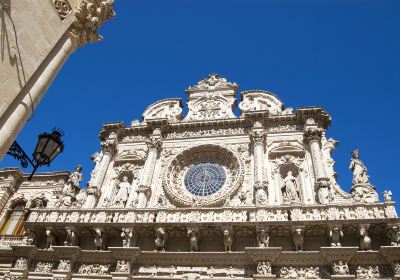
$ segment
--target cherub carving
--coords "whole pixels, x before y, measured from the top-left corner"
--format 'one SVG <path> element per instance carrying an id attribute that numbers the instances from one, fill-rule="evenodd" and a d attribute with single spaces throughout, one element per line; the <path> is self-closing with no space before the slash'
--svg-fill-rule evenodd
<path id="1" fill-rule="evenodd" d="M 164 228 L 162 227 L 161 227 L 156 230 L 156 234 L 155 243 L 156 251 L 163 252 L 165 251 L 165 247 L 167 239 L 167 235 Z"/>
<path id="2" fill-rule="evenodd" d="M 330 246 L 333 247 L 340 247 L 342 246 L 340 240 L 341 242 L 341 238 L 343 238 L 343 232 L 339 227 L 335 227 L 331 229 L 329 234 L 330 240 Z"/>
<path id="3" fill-rule="evenodd" d="M 225 229 L 223 232 L 223 239 L 224 247 L 226 252 L 231 252 L 232 250 L 233 240 L 233 236 L 231 232 L 231 230 Z"/>
<path id="4" fill-rule="evenodd" d="M 342 261 L 338 261 L 333 264 L 333 271 L 335 275 L 346 275 L 350 274 L 350 271 L 347 263 Z"/>
<path id="5" fill-rule="evenodd" d="M 384 201 L 387 202 L 392 201 L 392 192 L 390 190 L 386 190 L 382 192 L 383 198 L 384 196 Z"/>
<path id="6" fill-rule="evenodd" d="M 369 236 L 368 232 L 368 228 L 364 226 L 361 226 L 359 232 L 360 238 L 360 242 L 359 249 L 363 251 L 371 250 L 371 239 Z"/>
<path id="7" fill-rule="evenodd" d="M 258 232 L 257 237 L 258 247 L 264 248 L 269 246 L 269 242 L 270 238 L 269 234 L 267 230 L 266 230 L 263 229 Z"/>
<path id="8" fill-rule="evenodd" d="M 270 262 L 262 261 L 260 262 L 258 262 L 257 269 L 257 274 L 262 275 L 271 275 L 272 271 L 271 267 L 271 263 Z"/>
<path id="9" fill-rule="evenodd" d="M 295 248 L 296 251 L 303 251 L 304 243 L 304 230 L 301 228 L 296 228 L 293 233 L 293 241 Z"/>

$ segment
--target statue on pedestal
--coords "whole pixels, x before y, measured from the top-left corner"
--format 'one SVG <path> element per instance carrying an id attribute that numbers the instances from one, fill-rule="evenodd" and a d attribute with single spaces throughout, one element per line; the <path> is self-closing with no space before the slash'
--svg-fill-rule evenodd
<path id="1" fill-rule="evenodd" d="M 287 171 L 287 176 L 283 179 L 284 183 L 284 185 L 282 188 L 283 198 L 289 202 L 300 202 L 300 193 L 296 178 L 293 175 L 292 171 Z"/>
<path id="2" fill-rule="evenodd" d="M 80 189 L 80 183 L 82 180 L 82 168 L 81 164 L 76 166 L 76 171 L 70 174 L 67 182 L 64 186 L 62 192 L 62 196 L 57 204 L 57 206 L 61 206 L 68 207 L 75 205 L 76 200 L 76 196 Z"/>
<path id="3" fill-rule="evenodd" d="M 128 199 L 130 186 L 131 186 L 129 182 L 128 181 L 128 177 L 126 176 L 124 176 L 121 183 L 117 183 L 118 192 L 117 193 L 114 198 L 113 203 L 112 205 L 115 206 L 120 207 L 124 207 Z"/>
<path id="4" fill-rule="evenodd" d="M 358 149 L 354 150 L 353 149 L 351 162 L 349 167 L 352 172 L 353 172 L 353 176 L 352 185 L 364 184 L 368 184 L 369 182 L 369 177 L 367 173 L 367 169 L 363 162 L 359 159 L 359 154 Z"/>

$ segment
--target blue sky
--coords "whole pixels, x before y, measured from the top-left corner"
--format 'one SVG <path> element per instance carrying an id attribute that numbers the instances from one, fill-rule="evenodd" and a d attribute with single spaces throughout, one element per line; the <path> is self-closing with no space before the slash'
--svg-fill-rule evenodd
<path id="1" fill-rule="evenodd" d="M 116 17 L 104 25 L 100 31 L 105 41 L 80 48 L 68 60 L 30 120 L 17 138 L 22 147 L 29 153 L 33 150 L 39 133 L 57 126 L 65 130 L 65 151 L 49 166 L 39 171 L 72 170 L 76 164 L 83 164 L 85 184 L 93 167 L 90 157 L 99 147 L 98 132 L 104 122 L 123 121 L 127 124 L 138 118 L 147 106 L 158 99 L 170 97 L 186 98 L 184 90 L 211 72 L 215 72 L 240 85 L 240 90 L 263 89 L 276 93 L 287 106 L 295 107 L 322 105 L 334 118 L 327 135 L 341 141 L 334 156 L 340 185 L 348 192 L 351 182 L 351 173 L 348 169 L 351 149 L 358 147 L 362 159 L 368 167 L 372 182 L 377 186 L 379 193 L 388 188 L 392 189 L 396 200 L 400 199 L 399 180 L 399 115 L 397 111 L 400 100 L 400 16 L 400 1 L 257 1 L 253 0 L 229 1 L 117 0 L 115 4 Z M 19 166 L 14 159 L 7 157 L 0 163 L 0 167 Z"/>

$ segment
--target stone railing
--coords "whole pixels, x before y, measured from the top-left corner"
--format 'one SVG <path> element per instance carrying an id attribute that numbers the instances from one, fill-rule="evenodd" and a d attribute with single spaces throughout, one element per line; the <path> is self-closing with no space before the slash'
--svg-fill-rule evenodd
<path id="1" fill-rule="evenodd" d="M 4 236 L 0 236 L 0 248 L 9 248 L 12 246 L 25 244 L 26 237 L 22 236 L 8 235 L 10 236 L 5 235 Z"/>
<path id="2" fill-rule="evenodd" d="M 378 203 L 374 204 L 336 205 L 295 206 L 287 207 L 241 207 L 233 208 L 229 207 L 215 208 L 182 208 L 168 209 L 164 208 L 156 209 L 123 209 L 119 208 L 75 209 L 42 209 L 32 210 L 27 221 L 28 225 L 32 223 L 119 223 L 221 223 L 231 222 L 236 223 L 266 222 L 303 221 L 335 221 L 358 220 L 389 219 L 397 219 L 397 214 L 393 203 Z"/>

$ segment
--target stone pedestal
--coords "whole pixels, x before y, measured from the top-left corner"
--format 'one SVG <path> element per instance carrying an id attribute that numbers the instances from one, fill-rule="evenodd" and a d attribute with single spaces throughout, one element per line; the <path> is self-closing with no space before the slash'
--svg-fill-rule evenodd
<path id="1" fill-rule="evenodd" d="M 131 274 L 129 273 L 116 272 L 112 272 L 111 274 L 112 278 L 112 280 L 128 280 L 132 279 Z"/>
<path id="2" fill-rule="evenodd" d="M 12 268 L 11 267 L 10 272 L 11 279 L 27 279 L 28 277 L 28 271 L 26 269 Z"/>
<path id="3" fill-rule="evenodd" d="M 260 261 L 269 261 L 272 263 L 279 257 L 282 252 L 282 247 L 268 247 L 264 248 L 254 247 L 246 247 L 245 250 L 246 254 L 256 263 Z"/>
<path id="4" fill-rule="evenodd" d="M 63 279 L 70 280 L 72 275 L 72 273 L 68 270 L 53 270 L 53 279 Z"/>
<path id="5" fill-rule="evenodd" d="M 52 273 L 35 272 L 29 272 L 28 280 L 53 280 L 53 276 Z"/>
<path id="6" fill-rule="evenodd" d="M 327 261 L 333 264 L 334 262 L 341 261 L 349 262 L 352 257 L 357 253 L 358 247 L 321 247 L 320 250 L 321 254 L 327 259 Z"/>

